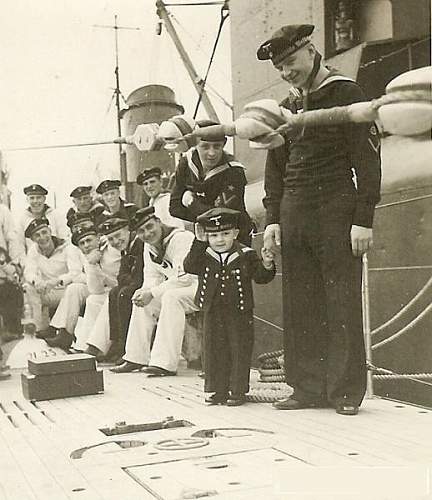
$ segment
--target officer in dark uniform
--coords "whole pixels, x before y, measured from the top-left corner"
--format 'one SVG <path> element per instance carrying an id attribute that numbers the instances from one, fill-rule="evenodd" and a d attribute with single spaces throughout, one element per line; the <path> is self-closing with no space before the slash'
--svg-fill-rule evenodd
<path id="1" fill-rule="evenodd" d="M 73 200 L 75 207 L 71 207 L 66 214 L 67 224 L 71 230 L 76 223 L 86 218 L 92 221 L 95 226 L 98 226 L 104 219 L 103 213 L 105 208 L 102 204 L 94 200 L 91 194 L 92 186 L 78 186 L 70 192 L 70 196 Z"/>
<path id="2" fill-rule="evenodd" d="M 250 246 L 253 225 L 245 207 L 244 197 L 245 187 L 247 183 L 243 165 L 223 150 L 227 139 L 224 135 L 216 136 L 200 141 L 197 146 L 180 159 L 176 170 L 170 202 L 170 213 L 175 217 L 195 223 L 197 217 L 209 209 L 218 206 L 227 207 L 241 212 L 239 241 Z M 197 123 L 202 127 L 217 124 L 208 120 L 203 120 Z"/>
<path id="3" fill-rule="evenodd" d="M 240 212 L 221 207 L 208 210 L 197 218 L 197 236 L 184 263 L 184 271 L 199 275 L 199 282 L 195 303 L 204 313 L 205 391 L 214 393 L 205 400 L 212 405 L 226 402 L 230 407 L 245 403 L 245 395 L 249 390 L 249 375 L 254 338 L 253 321 L 253 296 L 252 281 L 262 284 L 270 282 L 276 273 L 272 253 L 262 249 L 262 261 L 254 250 L 236 241 L 239 231 L 238 226 Z"/>
<path id="4" fill-rule="evenodd" d="M 106 209 L 103 213 L 105 219 L 114 217 L 124 219 L 130 221 L 134 215 L 138 208 L 134 203 L 128 203 L 120 197 L 120 191 L 121 181 L 117 180 L 105 180 L 100 183 L 96 189 L 96 192 L 102 196 L 102 199 Z"/>
<path id="5" fill-rule="evenodd" d="M 111 235 L 122 228 L 124 232 L 128 232 L 128 240 L 123 246 L 121 250 L 121 256 L 120 267 L 117 279 L 118 284 L 109 291 L 109 317 L 110 339 L 112 343 L 106 358 L 115 361 L 120 361 L 124 353 L 126 338 L 132 310 L 132 305 L 131 298 L 136 290 L 142 286 L 143 278 L 143 253 L 144 245 L 141 239 L 137 238 L 135 231 L 130 229 L 130 223 L 123 219 L 111 218 L 104 222 L 99 228 L 102 234 Z"/>
<path id="6" fill-rule="evenodd" d="M 339 414 L 355 415 L 364 396 L 366 384 L 366 372 L 361 303 L 361 255 L 371 247 L 374 209 L 380 197 L 380 156 L 376 127 L 372 124 L 344 124 L 325 127 L 307 127 L 298 135 L 285 137 L 285 144 L 269 152 L 265 169 L 265 205 L 267 216 L 264 245 L 273 251 L 282 243 L 285 368 L 287 383 L 295 389 L 292 397 L 275 403 L 275 408 L 282 409 L 333 406 Z M 352 80 L 326 68 L 310 39 L 314 27 L 310 25 L 283 26 L 257 50 L 259 60 L 270 60 L 291 88 L 290 95 L 282 104 L 293 112 L 309 109 L 328 108 L 366 100 L 361 88 Z"/>

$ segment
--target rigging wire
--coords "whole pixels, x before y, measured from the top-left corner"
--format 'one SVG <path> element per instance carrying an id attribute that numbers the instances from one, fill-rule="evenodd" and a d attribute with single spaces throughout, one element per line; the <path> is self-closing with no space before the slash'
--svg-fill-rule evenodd
<path id="1" fill-rule="evenodd" d="M 195 49 L 205 56 L 207 60 L 207 52 L 201 47 L 201 42 L 190 33 L 177 18 L 175 15 L 170 12 L 169 15 L 172 19 L 175 22 L 185 36 L 186 35 L 195 45 Z M 213 70 L 217 72 L 222 76 L 228 80 L 229 76 L 222 68 L 221 65 L 214 63 Z M 209 88 L 211 86 L 208 84 Z"/>
<path id="2" fill-rule="evenodd" d="M 204 91 L 207 80 L 213 61 L 219 41 L 224 23 L 229 16 L 229 11 L 226 7 L 225 1 L 221 9 L 220 16 L 220 21 L 218 30 L 214 45 L 205 76 L 200 85 L 200 91 L 198 99 L 193 117 L 195 119 L 197 115 Z"/>

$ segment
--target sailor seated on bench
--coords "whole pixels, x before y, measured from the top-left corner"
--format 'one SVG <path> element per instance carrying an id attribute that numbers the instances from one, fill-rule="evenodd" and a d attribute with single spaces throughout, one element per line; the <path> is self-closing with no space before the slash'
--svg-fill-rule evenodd
<path id="1" fill-rule="evenodd" d="M 127 331 L 132 310 L 131 298 L 136 289 L 141 287 L 143 278 L 143 252 L 144 244 L 140 239 L 135 237 L 135 233 L 131 228 L 132 223 L 125 219 L 117 218 L 109 218 L 97 228 L 107 241 L 109 246 L 116 250 L 120 255 L 120 265 L 117 277 L 117 285 L 109 290 L 109 295 L 103 303 L 97 316 L 91 327 L 90 334 L 86 340 L 87 346 L 86 353 L 97 357 L 97 359 L 122 363 Z"/>
<path id="2" fill-rule="evenodd" d="M 73 226 L 71 242 L 79 249 L 82 259 L 84 283 L 72 283 L 67 287 L 64 295 L 61 300 L 56 312 L 51 321 L 51 326 L 58 330 L 56 337 L 45 340 L 52 347 L 59 347 L 65 350 L 70 349 L 75 336 L 77 340 L 75 346 L 80 350 L 84 350 L 86 346 L 86 340 L 102 305 L 110 289 L 117 284 L 117 276 L 120 265 L 120 252 L 106 243 L 102 243 L 94 225 L 79 226 Z M 85 310 L 83 320 L 80 324 L 80 328 L 77 328 L 78 319 L 85 304 Z"/>
<path id="3" fill-rule="evenodd" d="M 55 311 L 65 293 L 66 287 L 72 283 L 82 281 L 83 277 L 82 270 L 82 265 L 78 250 L 69 243 L 52 235 L 50 224 L 47 218 L 41 217 L 30 222 L 25 231 L 25 237 L 31 239 L 35 244 L 30 247 L 25 261 L 24 272 L 24 288 L 27 301 L 31 307 L 38 338 L 45 338 L 49 332 L 49 312 Z"/>
<path id="4" fill-rule="evenodd" d="M 193 302 L 197 287 L 197 278 L 183 271 L 183 261 L 190 248 L 194 237 L 191 232 L 165 225 L 155 214 L 155 207 L 146 207 L 137 212 L 134 220 L 137 236 L 145 242 L 144 253 L 144 275 L 143 286 L 135 292 L 132 298 L 133 306 L 126 344 L 126 352 L 123 357 L 124 363 L 111 370 L 116 373 L 130 372 L 148 366 L 145 370 L 151 376 L 175 375 L 180 357 L 184 335 L 186 314 L 199 310 Z M 152 335 L 156 324 L 154 342 L 151 348 Z"/>

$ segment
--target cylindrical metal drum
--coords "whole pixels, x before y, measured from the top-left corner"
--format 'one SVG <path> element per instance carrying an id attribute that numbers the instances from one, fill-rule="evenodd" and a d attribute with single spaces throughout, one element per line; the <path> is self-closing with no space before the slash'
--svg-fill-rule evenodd
<path id="1" fill-rule="evenodd" d="M 181 114 L 185 111 L 182 106 L 176 103 L 174 91 L 165 85 L 147 85 L 133 91 L 126 100 L 127 108 L 122 111 L 123 135 L 132 135 L 138 125 L 148 123 L 159 123 L 175 115 Z M 126 156 L 126 167 L 127 179 L 121 179 L 125 182 L 129 201 L 133 201 L 141 206 L 143 202 L 141 190 L 136 188 L 136 178 L 141 171 L 152 166 L 159 166 L 168 178 L 175 169 L 175 161 L 174 154 L 161 149 L 160 151 L 142 152 L 133 146 L 125 146 Z"/>

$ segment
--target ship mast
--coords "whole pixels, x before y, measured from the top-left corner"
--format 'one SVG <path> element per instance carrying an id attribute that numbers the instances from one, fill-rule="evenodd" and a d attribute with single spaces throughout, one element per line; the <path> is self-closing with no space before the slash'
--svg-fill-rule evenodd
<path id="1" fill-rule="evenodd" d="M 165 5 L 162 0 L 156 0 L 157 14 L 164 24 L 173 42 L 199 96 L 201 96 L 202 103 L 210 119 L 219 122 L 218 116 L 212 104 L 204 87 L 204 80 L 200 78 L 178 35 L 172 23 Z"/>
<path id="2" fill-rule="evenodd" d="M 115 37 L 115 79 L 116 85 L 114 91 L 116 110 L 117 133 L 119 137 L 122 135 L 121 126 L 121 117 L 120 96 L 122 96 L 120 88 L 119 63 L 118 33 L 119 30 L 141 30 L 137 27 L 133 27 L 119 26 L 117 21 L 119 16 L 115 15 L 114 18 L 114 25 L 94 25 L 95 27 L 113 29 Z M 126 155 L 121 144 L 118 145 L 119 153 L 120 171 L 122 183 L 127 191 L 127 181 Z"/>

